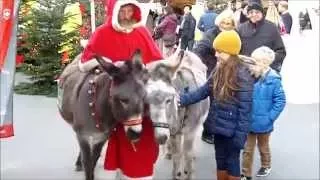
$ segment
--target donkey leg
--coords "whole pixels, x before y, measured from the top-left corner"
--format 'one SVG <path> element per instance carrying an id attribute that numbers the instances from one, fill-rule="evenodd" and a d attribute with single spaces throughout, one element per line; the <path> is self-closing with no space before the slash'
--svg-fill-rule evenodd
<path id="1" fill-rule="evenodd" d="M 101 141 L 103 142 L 99 142 L 98 144 L 94 145 L 93 150 L 93 168 L 97 167 L 96 166 L 96 164 L 101 154 L 102 149 L 105 143 L 105 141 Z"/>
<path id="2" fill-rule="evenodd" d="M 182 159 L 181 146 L 182 135 L 180 133 L 171 137 L 172 156 L 173 164 L 173 172 L 172 170 L 173 179 L 181 179 L 183 178 L 181 162 Z"/>
<path id="3" fill-rule="evenodd" d="M 194 160 L 195 158 L 193 148 L 195 136 L 195 132 L 189 132 L 184 134 L 183 150 L 184 150 L 183 154 L 184 158 L 184 174 L 187 180 L 193 179 L 194 171 Z"/>
<path id="4" fill-rule="evenodd" d="M 75 171 L 83 171 L 82 161 L 81 156 L 81 152 L 80 150 L 75 164 L 75 167 L 76 165 Z"/>
<path id="5" fill-rule="evenodd" d="M 78 137 L 80 145 L 81 151 L 82 163 L 84 168 L 85 174 L 85 179 L 88 180 L 94 180 L 94 173 L 93 162 L 93 158 L 91 153 L 91 149 L 89 144 L 86 140 L 81 138 L 82 137 Z"/>
<path id="6" fill-rule="evenodd" d="M 172 137 L 169 137 L 168 141 L 167 139 L 166 147 L 167 151 L 165 157 L 166 159 L 171 160 L 172 158 L 172 145 L 173 141 L 172 143 Z"/>

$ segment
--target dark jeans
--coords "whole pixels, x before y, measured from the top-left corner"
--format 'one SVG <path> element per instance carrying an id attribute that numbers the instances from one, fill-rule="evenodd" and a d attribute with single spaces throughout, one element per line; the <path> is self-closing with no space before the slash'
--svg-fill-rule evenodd
<path id="1" fill-rule="evenodd" d="M 194 44 L 194 40 L 192 38 L 191 40 L 184 38 L 182 38 L 181 41 L 181 49 L 186 50 L 188 47 L 189 52 L 190 51 L 193 49 Z"/>
<path id="2" fill-rule="evenodd" d="M 240 177 L 240 149 L 234 147 L 232 142 L 232 138 L 227 137 L 217 134 L 214 135 L 215 154 L 217 169 L 223 171 L 227 171 L 229 175 L 237 177 Z"/>

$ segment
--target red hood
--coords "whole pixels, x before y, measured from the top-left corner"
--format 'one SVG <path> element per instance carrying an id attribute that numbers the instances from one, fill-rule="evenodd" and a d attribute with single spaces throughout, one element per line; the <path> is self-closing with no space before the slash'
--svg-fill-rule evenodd
<path id="1" fill-rule="evenodd" d="M 118 20 L 118 14 L 121 7 L 122 6 L 127 4 L 131 4 L 135 6 L 135 11 L 133 17 L 136 21 L 137 23 L 133 25 L 131 29 L 126 29 L 126 32 L 131 32 L 132 29 L 142 25 L 141 10 L 141 9 L 138 2 L 135 0 L 106 0 L 106 9 L 105 9 L 107 13 L 106 22 L 106 24 L 111 25 L 112 25 L 113 28 L 118 31 L 122 31 L 124 30 L 123 27 L 120 26 Z"/>

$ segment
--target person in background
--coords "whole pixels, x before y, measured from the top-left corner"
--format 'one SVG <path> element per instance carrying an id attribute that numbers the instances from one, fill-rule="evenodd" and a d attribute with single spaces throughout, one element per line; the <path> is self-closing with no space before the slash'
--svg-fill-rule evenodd
<path id="1" fill-rule="evenodd" d="M 187 106 L 198 102 L 208 97 L 210 98 L 210 106 L 207 120 L 210 132 L 209 133 L 214 134 L 214 140 L 215 156 L 217 167 L 217 180 L 240 180 L 240 152 L 243 148 L 248 134 L 251 121 L 252 93 L 255 79 L 250 74 L 247 64 L 238 57 L 241 47 L 241 41 L 237 32 L 233 30 L 221 32 L 215 39 L 213 44 L 218 62 L 216 67 L 212 75 L 205 84 L 195 91 L 186 93 L 181 93 L 179 102 L 180 106 Z"/>
<path id="2" fill-rule="evenodd" d="M 164 58 L 166 58 L 173 54 L 174 52 L 174 47 L 176 43 L 177 39 L 176 33 L 176 29 L 178 24 L 178 20 L 176 15 L 173 11 L 173 8 L 169 6 L 168 6 L 164 8 L 165 12 L 165 16 L 163 20 L 155 29 L 156 35 L 157 33 L 159 34 L 159 38 L 161 38 L 163 44 L 162 51 Z"/>
<path id="3" fill-rule="evenodd" d="M 309 15 L 308 11 L 309 10 L 305 9 L 299 13 L 299 19 L 300 29 L 300 33 L 304 32 L 303 31 L 303 30 L 312 29 L 311 21 Z"/>
<path id="4" fill-rule="evenodd" d="M 274 52 L 269 48 L 265 46 L 258 48 L 253 52 L 251 57 L 255 60 L 255 65 L 251 67 L 253 74 L 258 80 L 255 84 L 253 94 L 252 121 L 246 144 L 243 152 L 242 161 L 242 171 L 241 180 L 252 180 L 252 167 L 255 147 L 257 142 L 260 155 L 261 163 L 261 167 L 257 173 L 256 177 L 263 177 L 269 175 L 271 171 L 271 154 L 269 145 L 270 143 L 270 137 L 275 121 L 284 109 L 286 102 L 285 94 L 282 85 L 280 75 L 274 70 L 270 68 L 270 64 L 274 61 L 275 56 Z"/>
<path id="5" fill-rule="evenodd" d="M 270 66 L 276 71 L 280 73 L 282 65 L 284 59 L 286 55 L 286 50 L 278 29 L 275 24 L 274 24 L 269 21 L 265 20 L 263 13 L 263 9 L 260 1 L 254 0 L 256 1 L 249 1 L 247 12 L 248 12 L 249 21 L 244 23 L 239 26 L 238 31 L 242 41 L 242 45 L 241 54 L 248 56 L 250 56 L 253 51 L 257 48 L 263 46 L 267 46 L 275 52 L 275 59 Z"/>
<path id="6" fill-rule="evenodd" d="M 181 38 L 181 46 L 180 44 L 181 49 L 185 50 L 188 48 L 189 52 L 190 51 L 193 49 L 195 33 L 196 21 L 191 12 L 192 6 L 190 5 L 186 5 L 184 8 L 184 14 L 182 22 L 180 28 L 181 28 L 179 33 Z"/>
<path id="7" fill-rule="evenodd" d="M 214 23 L 217 16 L 217 15 L 214 10 L 215 6 L 214 2 L 212 1 L 208 1 L 206 7 L 207 5 L 207 9 L 205 13 L 200 17 L 197 27 L 200 31 L 204 33 L 205 32 L 210 29 L 214 27 Z"/>
<path id="8" fill-rule="evenodd" d="M 236 24 L 236 28 L 238 28 L 240 24 L 241 24 L 247 21 L 248 20 L 247 15 L 247 3 L 246 3 L 242 0 L 237 0 L 235 5 L 236 11 L 234 12 L 234 16 Z"/>
<path id="9" fill-rule="evenodd" d="M 197 43 L 193 50 L 193 52 L 199 56 L 202 61 L 207 67 L 207 76 L 209 76 L 214 68 L 216 64 L 215 50 L 212 46 L 212 44 L 216 36 L 222 31 L 235 29 L 235 22 L 233 16 L 234 16 L 232 11 L 230 10 L 225 10 L 219 14 L 216 18 L 214 24 L 215 22 L 215 26 L 204 33 L 204 35 L 201 40 Z"/>
<path id="10" fill-rule="evenodd" d="M 292 21 L 293 23 L 292 17 L 288 10 L 288 2 L 283 0 L 279 2 L 278 6 L 278 10 L 281 15 L 282 21 L 284 23 L 285 29 L 287 34 L 290 34 L 292 26 Z"/>
<path id="11" fill-rule="evenodd" d="M 283 24 L 282 19 L 277 9 L 274 1 L 272 0 L 270 0 L 269 3 L 269 4 L 266 14 L 265 19 L 275 24 L 279 31 L 281 35 L 287 34 L 286 33 L 286 31 L 284 23 Z"/>

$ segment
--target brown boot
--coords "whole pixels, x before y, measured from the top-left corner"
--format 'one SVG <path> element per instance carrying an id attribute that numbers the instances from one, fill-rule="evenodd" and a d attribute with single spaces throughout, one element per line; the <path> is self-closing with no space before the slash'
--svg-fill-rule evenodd
<path id="1" fill-rule="evenodd" d="M 228 180 L 228 175 L 227 171 L 223 170 L 217 170 L 217 180 Z"/>
<path id="2" fill-rule="evenodd" d="M 227 176 L 227 180 L 240 180 L 240 177 L 237 177 L 229 175 Z"/>

